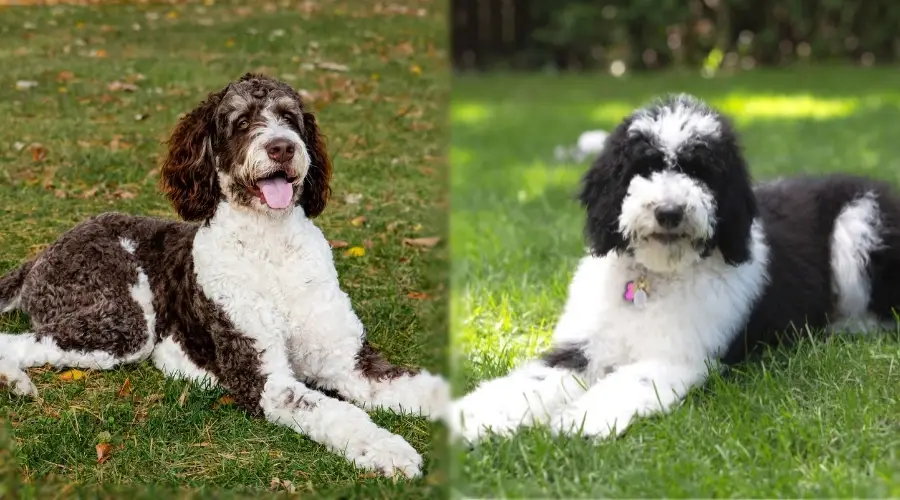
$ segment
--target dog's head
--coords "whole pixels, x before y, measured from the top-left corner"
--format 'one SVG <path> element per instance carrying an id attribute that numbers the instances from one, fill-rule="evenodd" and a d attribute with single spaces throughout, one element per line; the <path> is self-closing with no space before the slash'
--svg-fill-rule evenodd
<path id="1" fill-rule="evenodd" d="M 584 177 L 580 199 L 587 212 L 586 232 L 594 255 L 604 255 L 613 250 L 633 255 L 636 261 L 651 271 L 665 273 L 678 272 L 715 251 L 720 251 L 726 262 L 735 266 L 750 259 L 750 231 L 757 209 L 747 169 L 736 134 L 727 118 L 698 99 L 682 94 L 661 99 L 631 114 L 608 137 L 603 150 Z"/>
<path id="2" fill-rule="evenodd" d="M 169 149 L 161 167 L 161 184 L 163 190 L 182 218 L 193 221 L 210 219 L 214 214 L 218 203 L 223 199 L 236 208 L 256 211 L 274 217 L 284 216 L 300 205 L 308 217 L 315 217 L 323 211 L 330 194 L 331 163 L 314 116 L 306 108 L 299 94 L 285 83 L 260 75 L 248 73 L 218 92 L 210 94 L 206 100 L 179 121 L 168 142 Z"/>

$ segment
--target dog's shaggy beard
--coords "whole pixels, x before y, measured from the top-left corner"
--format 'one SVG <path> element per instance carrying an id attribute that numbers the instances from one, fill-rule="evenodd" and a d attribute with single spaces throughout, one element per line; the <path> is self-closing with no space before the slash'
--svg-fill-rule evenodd
<path id="1" fill-rule="evenodd" d="M 669 274 L 681 272 L 702 258 L 715 231 L 715 198 L 702 183 L 680 172 L 668 170 L 654 173 L 649 177 L 635 176 L 630 182 L 627 195 L 624 199 L 619 220 L 619 231 L 628 243 L 628 251 L 634 258 L 636 262 L 652 272 Z M 671 229 L 662 227 L 657 220 L 654 210 L 666 205 L 683 207 L 683 219 L 679 225 Z"/>
<path id="2" fill-rule="evenodd" d="M 284 124 L 267 109 L 263 114 L 265 122 L 251 131 L 247 137 L 245 145 L 237 156 L 238 162 L 232 174 L 220 173 L 219 183 L 225 193 L 230 193 L 230 198 L 238 200 L 241 205 L 248 206 L 271 217 L 277 217 L 290 213 L 290 210 L 274 210 L 253 193 L 255 186 L 259 180 L 283 172 L 289 177 L 294 191 L 291 206 L 295 205 L 301 193 L 301 188 L 310 167 L 311 161 L 306 145 L 298 134 Z M 295 152 L 291 161 L 285 164 L 280 164 L 270 159 L 265 146 L 276 139 L 286 139 L 295 145 Z"/>

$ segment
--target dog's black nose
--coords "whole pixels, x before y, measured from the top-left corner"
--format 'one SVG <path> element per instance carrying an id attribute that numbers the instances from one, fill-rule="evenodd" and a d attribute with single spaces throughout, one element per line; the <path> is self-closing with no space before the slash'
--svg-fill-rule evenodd
<path id="1" fill-rule="evenodd" d="M 680 224 L 684 216 L 684 207 L 680 205 L 667 204 L 669 205 L 661 205 L 655 209 L 655 217 L 660 226 L 667 229 L 674 229 Z"/>
<path id="2" fill-rule="evenodd" d="M 285 163 L 291 161 L 294 155 L 295 147 L 293 143 L 286 139 L 276 139 L 267 144 L 266 149 L 268 156 L 274 161 L 281 163 Z"/>

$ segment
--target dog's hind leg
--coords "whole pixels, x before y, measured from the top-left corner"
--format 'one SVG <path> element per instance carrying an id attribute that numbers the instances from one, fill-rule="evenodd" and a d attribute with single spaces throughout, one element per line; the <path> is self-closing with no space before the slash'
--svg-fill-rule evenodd
<path id="1" fill-rule="evenodd" d="M 152 295 L 147 276 L 138 270 L 136 282 L 128 289 L 131 299 L 114 294 L 115 290 L 88 295 L 91 301 L 74 310 L 58 310 L 49 312 L 42 308 L 31 318 L 35 324 L 34 332 L 18 334 L 0 334 L 0 382 L 5 378 L 15 394 L 34 396 L 37 392 L 23 369 L 47 364 L 61 368 L 110 369 L 121 364 L 141 362 L 150 356 L 156 343 L 154 310 L 152 304 Z"/>

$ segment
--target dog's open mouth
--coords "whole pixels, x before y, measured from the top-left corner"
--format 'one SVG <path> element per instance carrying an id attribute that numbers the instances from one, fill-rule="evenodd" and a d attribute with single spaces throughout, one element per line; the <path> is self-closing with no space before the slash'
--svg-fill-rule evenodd
<path id="1" fill-rule="evenodd" d="M 649 239 L 665 244 L 669 244 L 677 242 L 688 238 L 688 235 L 683 233 L 653 233 L 649 235 Z"/>
<path id="2" fill-rule="evenodd" d="M 260 197 L 263 202 L 272 209 L 282 209 L 287 208 L 291 204 L 293 197 L 293 182 L 297 179 L 288 176 L 287 172 L 280 170 L 271 175 L 257 180 L 253 189 L 255 194 Z"/>

